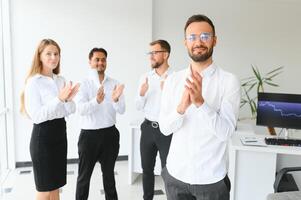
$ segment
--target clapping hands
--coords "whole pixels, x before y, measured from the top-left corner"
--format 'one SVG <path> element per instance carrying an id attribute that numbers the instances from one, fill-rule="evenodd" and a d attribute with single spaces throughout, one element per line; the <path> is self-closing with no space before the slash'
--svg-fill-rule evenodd
<path id="1" fill-rule="evenodd" d="M 124 88 L 124 84 L 118 84 L 120 85 L 115 85 L 114 89 L 112 93 L 112 99 L 114 102 L 118 102 L 119 98 L 122 94 Z"/>
<path id="2" fill-rule="evenodd" d="M 192 104 L 193 104 L 197 107 L 201 106 L 204 102 L 204 100 L 202 94 L 202 77 L 199 73 L 192 70 L 192 67 L 191 70 L 191 77 L 186 79 L 185 89 L 181 100 L 177 108 L 177 112 L 181 114 L 184 114 L 188 107 Z"/>
<path id="3" fill-rule="evenodd" d="M 97 92 L 97 94 L 96 99 L 98 104 L 99 104 L 103 101 L 105 96 L 104 91 L 103 85 L 101 85 Z"/>
<path id="4" fill-rule="evenodd" d="M 191 79 L 187 78 L 186 81 L 185 90 L 186 88 L 189 92 L 190 99 L 192 104 L 193 104 L 198 107 L 202 105 L 204 101 L 202 94 L 202 76 L 197 72 L 192 69 L 192 66 L 191 68 Z"/>
<path id="5" fill-rule="evenodd" d="M 64 87 L 60 90 L 58 98 L 63 102 L 65 102 L 72 101 L 74 97 L 78 92 L 79 90 L 80 84 L 78 83 L 74 85 L 73 85 L 72 81 L 68 82 L 67 84 L 65 83 Z"/>
<path id="6" fill-rule="evenodd" d="M 148 78 L 146 77 L 145 81 L 141 86 L 140 92 L 140 96 L 145 96 L 145 94 L 147 91 L 149 87 L 148 82 Z"/>

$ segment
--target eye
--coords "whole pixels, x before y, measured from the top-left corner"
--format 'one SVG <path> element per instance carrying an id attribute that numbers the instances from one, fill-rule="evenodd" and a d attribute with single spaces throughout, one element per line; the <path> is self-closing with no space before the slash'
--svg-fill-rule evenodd
<path id="1" fill-rule="evenodd" d="M 191 41 L 195 41 L 196 39 L 196 35 L 194 34 L 190 34 L 192 35 L 187 36 L 187 40 Z"/>
<path id="2" fill-rule="evenodd" d="M 203 41 L 207 41 L 211 38 L 211 34 L 209 33 L 203 33 L 200 35 L 200 39 Z"/>

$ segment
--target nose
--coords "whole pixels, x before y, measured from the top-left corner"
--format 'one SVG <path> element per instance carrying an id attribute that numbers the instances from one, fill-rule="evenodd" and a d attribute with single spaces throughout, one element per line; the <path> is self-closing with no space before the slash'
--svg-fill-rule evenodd
<path id="1" fill-rule="evenodd" d="M 204 44 L 204 43 L 201 39 L 200 37 L 197 37 L 195 41 L 195 44 Z"/>

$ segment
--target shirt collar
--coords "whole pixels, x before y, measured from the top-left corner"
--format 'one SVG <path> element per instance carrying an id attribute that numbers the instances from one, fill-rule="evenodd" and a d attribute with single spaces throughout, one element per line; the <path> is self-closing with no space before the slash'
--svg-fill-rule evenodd
<path id="1" fill-rule="evenodd" d="M 88 78 L 92 80 L 97 86 L 100 86 L 102 84 L 102 85 L 109 80 L 109 78 L 105 73 L 104 78 L 104 79 L 101 84 L 99 80 L 99 77 L 97 71 L 97 70 L 90 68 Z"/>
<path id="2" fill-rule="evenodd" d="M 217 66 L 213 63 L 210 65 L 200 73 L 202 77 L 209 77 L 213 75 L 217 68 Z M 186 73 L 188 77 L 191 73 L 190 69 L 191 65 L 190 64 L 186 70 Z"/>
<path id="3" fill-rule="evenodd" d="M 207 77 L 208 76 L 209 77 L 213 75 L 216 70 L 217 66 L 213 63 L 210 65 L 205 69 L 201 72 L 202 77 Z"/>
<path id="4" fill-rule="evenodd" d="M 51 77 L 46 76 L 39 73 L 35 75 L 37 78 L 50 78 L 51 80 Z M 57 79 L 58 75 L 57 74 L 53 74 L 52 78 L 53 80 Z"/>
<path id="5" fill-rule="evenodd" d="M 163 74 L 159 77 L 164 77 L 166 75 L 170 75 L 171 71 L 169 66 L 166 71 L 165 70 L 164 74 Z M 150 71 L 150 75 L 155 75 L 160 76 L 156 73 L 155 69 L 153 69 Z"/>

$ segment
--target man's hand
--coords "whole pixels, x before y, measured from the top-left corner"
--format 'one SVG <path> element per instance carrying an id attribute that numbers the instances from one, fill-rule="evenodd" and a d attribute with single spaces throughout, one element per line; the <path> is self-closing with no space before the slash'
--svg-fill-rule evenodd
<path id="1" fill-rule="evenodd" d="M 101 85 L 99 89 L 98 90 L 96 98 L 98 104 L 101 104 L 99 103 L 103 102 L 105 94 L 104 93 L 104 89 L 102 85 Z"/>
<path id="2" fill-rule="evenodd" d="M 191 105 L 191 101 L 190 97 L 189 90 L 185 88 L 184 93 L 183 93 L 181 101 L 177 108 L 177 112 L 182 115 L 186 112 L 187 108 Z"/>
<path id="3" fill-rule="evenodd" d="M 118 102 L 119 98 L 122 94 L 124 88 L 124 84 L 121 84 L 117 85 L 116 87 L 116 84 L 112 93 L 112 99 L 114 102 Z"/>
<path id="4" fill-rule="evenodd" d="M 204 100 L 202 94 L 202 79 L 201 75 L 197 72 L 193 71 L 191 67 L 191 79 L 186 78 L 186 88 L 189 92 L 191 102 L 197 107 L 201 106 L 204 102 Z"/>
<path id="5" fill-rule="evenodd" d="M 148 82 L 148 78 L 146 77 L 145 81 L 141 86 L 140 92 L 140 96 L 144 96 L 147 91 L 149 87 Z"/>

